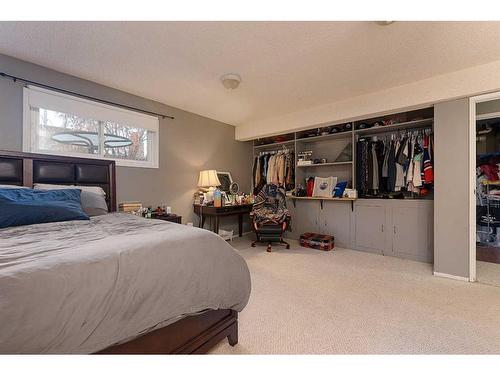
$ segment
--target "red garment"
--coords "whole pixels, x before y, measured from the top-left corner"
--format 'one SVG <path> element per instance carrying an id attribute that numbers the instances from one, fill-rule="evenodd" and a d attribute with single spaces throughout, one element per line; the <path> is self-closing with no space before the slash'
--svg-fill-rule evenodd
<path id="1" fill-rule="evenodd" d="M 423 172 L 423 181 L 424 185 L 431 184 L 434 182 L 433 166 L 432 161 L 432 153 L 433 151 L 431 145 L 430 138 L 427 134 L 424 138 L 424 149 Z"/>
<path id="2" fill-rule="evenodd" d="M 488 181 L 498 181 L 499 179 L 498 172 L 499 174 L 499 169 L 497 165 L 495 164 L 485 164 L 480 166 L 481 173 L 485 175 L 486 175 Z"/>
<path id="3" fill-rule="evenodd" d="M 313 196 L 314 184 L 314 177 L 310 177 L 307 182 L 306 186 L 307 194 L 308 197 L 312 197 Z"/>

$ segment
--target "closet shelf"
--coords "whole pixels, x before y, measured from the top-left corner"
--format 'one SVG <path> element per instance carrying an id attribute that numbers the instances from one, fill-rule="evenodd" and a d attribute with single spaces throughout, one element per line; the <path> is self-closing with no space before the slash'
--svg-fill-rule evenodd
<path id="1" fill-rule="evenodd" d="M 304 165 L 298 165 L 295 167 L 300 168 L 305 168 L 316 167 L 329 166 L 344 165 L 348 165 L 354 163 L 351 161 L 344 161 L 346 162 L 341 162 L 323 163 L 314 164 Z"/>
<path id="2" fill-rule="evenodd" d="M 433 122 L 433 118 L 428 118 L 426 119 L 417 120 L 389 125 L 381 126 L 355 130 L 354 133 L 359 135 L 370 134 L 374 134 L 394 131 L 415 128 L 422 128 L 429 127 Z"/>
<path id="3" fill-rule="evenodd" d="M 494 181 L 484 180 L 486 181 L 482 181 L 480 182 L 484 185 L 500 185 L 500 181 Z"/>
<path id="4" fill-rule="evenodd" d="M 356 198 L 337 198 L 317 197 L 302 197 L 290 196 L 286 196 L 287 199 L 298 200 L 313 200 L 332 201 L 355 201 L 358 199 Z"/>
<path id="5" fill-rule="evenodd" d="M 272 143 L 263 145 L 256 145 L 255 144 L 254 149 L 258 150 L 271 148 L 275 148 L 281 146 L 291 145 L 295 143 L 295 140 L 288 140 L 290 141 L 285 141 Z"/>
<path id="6" fill-rule="evenodd" d="M 310 137 L 299 138 L 295 141 L 302 143 L 309 143 L 334 139 L 351 138 L 352 136 L 352 130 L 348 130 L 350 131 L 346 131 L 338 133 L 323 135 L 314 136 Z"/>

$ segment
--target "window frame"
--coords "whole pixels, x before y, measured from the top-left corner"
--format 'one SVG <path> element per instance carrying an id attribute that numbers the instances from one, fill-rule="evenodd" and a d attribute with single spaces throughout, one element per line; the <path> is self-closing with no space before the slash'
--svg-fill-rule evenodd
<path id="1" fill-rule="evenodd" d="M 150 168 L 159 168 L 159 121 L 158 117 L 148 115 L 114 106 L 109 105 L 71 95 L 64 94 L 56 91 L 32 86 L 23 87 L 23 151 L 51 155 L 56 155 L 87 158 L 105 160 L 115 160 L 116 166 Z M 111 119 L 96 119 L 99 123 L 99 132 L 100 146 L 98 155 L 78 153 L 43 150 L 32 148 L 33 142 L 32 143 L 33 134 L 39 134 L 33 130 L 39 126 L 39 117 L 34 116 L 35 112 L 31 110 L 30 95 L 32 91 L 44 93 L 59 97 L 63 100 L 71 100 L 93 106 L 97 109 L 101 109 L 115 111 L 119 114 L 130 114 L 138 118 L 142 116 L 146 120 L 150 122 L 155 118 L 156 122 L 154 126 L 141 127 L 139 123 L 132 125 L 140 128 L 147 129 L 148 133 L 148 155 L 150 160 L 145 161 L 137 160 L 131 160 L 108 157 L 104 157 L 104 140 L 102 136 L 104 129 L 101 123 L 105 121 L 114 121 Z M 123 124 L 123 126 L 133 126 L 128 124 Z M 41 107 L 34 106 L 36 109 Z M 43 108 L 51 110 L 51 108 Z"/>

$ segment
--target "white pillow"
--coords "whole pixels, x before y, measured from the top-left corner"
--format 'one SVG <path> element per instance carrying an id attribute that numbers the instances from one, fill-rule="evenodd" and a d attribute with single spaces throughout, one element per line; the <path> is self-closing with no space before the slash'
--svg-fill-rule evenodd
<path id="1" fill-rule="evenodd" d="M 43 184 L 35 184 L 33 189 L 44 190 L 71 189 L 81 189 L 81 205 L 83 210 L 87 215 L 92 216 L 96 216 L 103 215 L 108 213 L 108 208 L 105 199 L 106 193 L 101 187 L 95 186 L 67 185 Z"/>
<path id="2" fill-rule="evenodd" d="M 29 188 L 24 186 L 10 185 L 1 185 L 0 183 L 0 188 L 4 188 L 7 189 L 11 188 L 12 189 L 16 188 L 25 189 L 29 189 Z"/>
<path id="3" fill-rule="evenodd" d="M 44 190 L 63 189 L 74 188 L 93 193 L 101 195 L 105 198 L 106 194 L 105 192 L 101 187 L 97 186 L 93 186 L 71 185 L 66 185 L 50 184 L 46 184 L 36 183 L 38 184 L 34 184 L 34 189 Z"/>

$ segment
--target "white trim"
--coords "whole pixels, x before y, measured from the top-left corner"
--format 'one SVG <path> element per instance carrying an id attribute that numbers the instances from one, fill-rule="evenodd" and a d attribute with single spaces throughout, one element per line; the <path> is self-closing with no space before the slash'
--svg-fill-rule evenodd
<path id="1" fill-rule="evenodd" d="M 23 152 L 31 152 L 31 111 L 29 105 L 29 95 L 27 90 L 23 89 L 23 132 L 22 136 Z"/>
<path id="2" fill-rule="evenodd" d="M 468 144 L 468 162 L 469 160 L 468 168 L 469 184 L 468 188 L 469 194 L 469 205 L 468 209 L 469 217 L 468 219 L 469 223 L 468 244 L 469 254 L 469 280 L 472 282 L 476 281 L 476 120 L 476 102 L 473 98 L 469 98 L 469 121 Z"/>
<path id="3" fill-rule="evenodd" d="M 434 272 L 433 271 L 433 275 L 437 277 L 440 277 L 447 278 L 455 280 L 469 282 L 470 280 L 466 277 L 459 276 L 447 274 L 446 273 Z"/>
<path id="4" fill-rule="evenodd" d="M 106 160 L 110 160 L 115 161 L 116 166 L 134 167 L 149 168 L 159 168 L 157 162 L 151 161 L 145 161 L 133 160 L 121 159 L 102 157 L 98 155 L 89 154 L 69 153 L 41 150 L 33 151 L 39 154 L 64 156 L 71 157 L 79 157 L 89 159 Z M 22 150 L 25 152 L 34 152 L 30 150 L 26 151 Z"/>
<path id="5" fill-rule="evenodd" d="M 500 112 L 496 112 L 492 113 L 489 113 L 480 115 L 476 115 L 476 120 L 485 120 L 489 119 L 496 118 L 500 117 Z"/>

